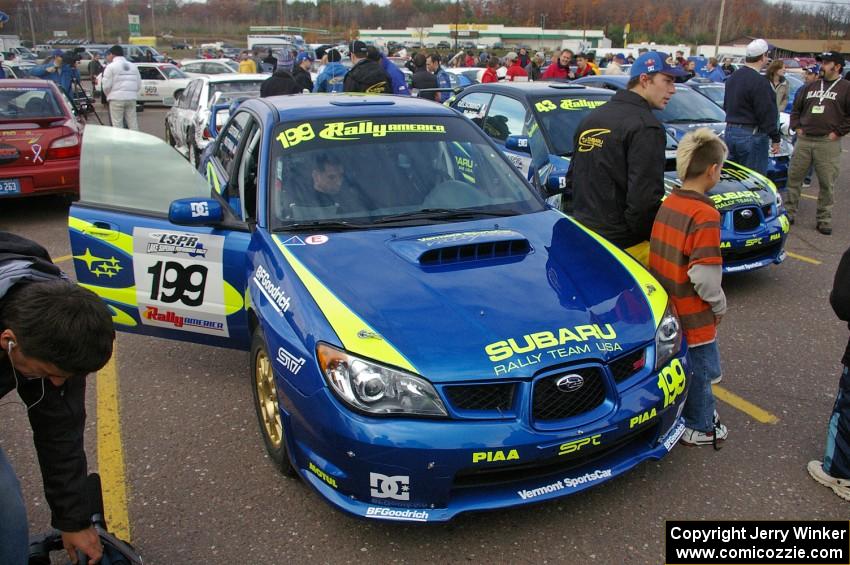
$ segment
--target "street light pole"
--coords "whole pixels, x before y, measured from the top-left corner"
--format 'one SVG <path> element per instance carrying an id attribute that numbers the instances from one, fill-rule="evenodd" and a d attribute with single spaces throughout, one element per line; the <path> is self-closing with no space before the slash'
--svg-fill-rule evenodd
<path id="1" fill-rule="evenodd" d="M 27 0 L 28 17 L 29 21 L 32 43 L 34 47 L 36 44 L 36 38 L 34 28 L 32 12 L 32 0 Z"/>
<path id="2" fill-rule="evenodd" d="M 716 58 L 718 54 L 719 50 L 719 46 L 722 28 L 724 15 L 725 5 L 725 0 L 721 0 L 721 5 L 718 24 L 717 28 L 715 45 L 714 56 Z"/>
<path id="3" fill-rule="evenodd" d="M 459 0 L 456 0 L 455 19 L 455 28 L 454 47 L 454 51 L 457 52 L 458 48 L 458 39 L 459 17 Z"/>

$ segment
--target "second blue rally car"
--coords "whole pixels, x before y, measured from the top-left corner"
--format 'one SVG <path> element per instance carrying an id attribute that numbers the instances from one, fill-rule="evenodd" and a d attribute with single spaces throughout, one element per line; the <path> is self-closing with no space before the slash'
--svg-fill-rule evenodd
<path id="1" fill-rule="evenodd" d="M 647 461 L 665 457 L 685 429 L 681 413 L 689 382 L 679 322 L 662 287 L 633 259 L 548 205 L 483 132 L 454 110 L 423 100 L 386 96 L 317 95 L 250 99 L 232 111 L 203 164 L 206 180 L 167 145 L 143 133 L 92 126 L 85 131 L 82 193 L 68 220 L 78 282 L 100 294 L 112 310 L 116 329 L 246 350 L 259 427 L 270 457 L 283 471 L 297 473 L 333 506 L 359 517 L 399 521 L 446 521 L 462 512 L 502 508 L 559 498 L 597 485 Z M 137 171 L 159 170 L 156 182 Z"/>

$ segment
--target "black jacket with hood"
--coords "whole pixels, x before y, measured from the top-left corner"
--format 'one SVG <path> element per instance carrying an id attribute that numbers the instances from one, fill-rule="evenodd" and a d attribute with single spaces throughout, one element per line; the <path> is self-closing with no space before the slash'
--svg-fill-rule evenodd
<path id="1" fill-rule="evenodd" d="M 291 73 L 282 68 L 277 70 L 261 84 L 260 97 L 267 97 L 280 95 L 297 94 L 302 92 L 296 83 Z"/>
<path id="2" fill-rule="evenodd" d="M 843 255 L 841 259 L 835 276 L 833 288 L 830 297 L 830 302 L 833 309 L 837 316 L 843 321 L 848 322 L 848 328 L 850 328 L 850 247 Z M 842 361 L 845 366 L 850 366 L 850 342 L 849 340 Z"/>
<path id="3" fill-rule="evenodd" d="M 298 86 L 300 92 L 306 90 L 312 93 L 314 85 L 310 73 L 296 64 L 293 69 L 292 76 L 296 85 Z"/>
<path id="4" fill-rule="evenodd" d="M 646 100 L 636 93 L 628 90 L 620 90 L 604 105 L 592 111 L 577 128 L 574 140 L 574 151 L 568 172 L 564 194 L 567 199 L 566 210 L 571 210 L 577 220 L 622 248 L 627 248 L 649 239 L 654 219 L 664 195 L 664 179 L 666 139 L 664 129 Z"/>
<path id="5" fill-rule="evenodd" d="M 358 92 L 374 94 L 392 94 L 392 87 L 390 78 L 383 69 L 380 64 L 369 59 L 362 59 L 355 64 L 344 77 L 343 88 L 344 92 Z"/>
<path id="6" fill-rule="evenodd" d="M 60 387 L 56 387 L 45 379 L 25 379 L 18 375 L 17 382 L 18 395 L 27 406 L 32 406 L 28 414 L 43 481 L 46 498 L 52 514 L 51 523 L 57 530 L 69 532 L 78 531 L 90 526 L 90 508 L 86 489 L 87 461 L 83 443 L 85 419 L 85 377 L 70 378 Z M 37 243 L 6 232 L 0 232 L 0 265 L 13 261 L 25 260 L 32 263 L 29 268 L 32 279 L 61 278 L 62 272 L 53 264 L 47 251 Z M 17 387 L 8 355 L 4 350 L 0 355 L 0 399 Z M 13 284 L 27 284 L 28 276 L 18 274 Z M 3 299 L 0 295 L 0 328 L 6 329 L 2 319 Z M 5 280 L 1 286 L 6 289 L 12 281 Z"/>

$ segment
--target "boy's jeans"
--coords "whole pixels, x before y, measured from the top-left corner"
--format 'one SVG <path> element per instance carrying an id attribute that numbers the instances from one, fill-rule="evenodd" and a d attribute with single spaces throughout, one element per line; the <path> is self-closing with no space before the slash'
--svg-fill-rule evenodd
<path id="1" fill-rule="evenodd" d="M 691 371 L 691 382 L 688 397 L 683 411 L 686 427 L 704 432 L 714 432 L 714 426 L 713 416 L 715 409 L 715 400 L 711 387 L 711 380 L 721 374 L 721 370 L 718 346 L 716 340 L 711 343 L 689 348 L 687 355 Z"/>

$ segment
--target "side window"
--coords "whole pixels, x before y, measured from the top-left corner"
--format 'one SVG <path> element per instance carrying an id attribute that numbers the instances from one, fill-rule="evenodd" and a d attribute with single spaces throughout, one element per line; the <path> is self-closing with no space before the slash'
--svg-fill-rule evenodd
<path id="1" fill-rule="evenodd" d="M 215 151 L 215 156 L 218 160 L 223 170 L 229 173 L 230 166 L 236 157 L 240 142 L 251 118 L 247 112 L 240 112 L 229 122 L 219 135 L 220 139 Z"/>
<path id="2" fill-rule="evenodd" d="M 197 73 L 200 72 L 200 64 L 198 63 L 189 63 L 191 64 L 184 65 L 181 69 L 185 72 Z"/>
<path id="3" fill-rule="evenodd" d="M 247 221 L 256 218 L 257 202 L 257 179 L 260 149 L 261 145 L 261 130 L 256 125 L 252 125 L 243 151 L 238 173 L 238 185 L 242 208 L 242 218 Z"/>
<path id="4" fill-rule="evenodd" d="M 526 134 L 529 138 L 529 143 L 532 155 L 532 159 L 533 163 L 538 169 L 544 165 L 548 160 L 549 151 L 546 145 L 545 139 L 537 121 L 532 113 L 528 112 L 525 128 Z"/>
<path id="5" fill-rule="evenodd" d="M 202 72 L 206 74 L 219 74 L 222 72 L 220 64 L 216 63 L 204 63 L 202 67 Z"/>
<path id="6" fill-rule="evenodd" d="M 472 93 L 460 99 L 455 106 L 455 108 L 473 121 L 477 125 L 483 129 L 483 121 L 493 95 L 486 93 Z"/>
<path id="7" fill-rule="evenodd" d="M 198 108 L 198 104 L 203 90 L 204 84 L 203 80 L 198 80 L 194 91 L 189 102 L 188 107 L 190 110 L 194 110 Z"/>
<path id="8" fill-rule="evenodd" d="M 140 76 L 142 80 L 162 80 L 162 77 L 158 69 L 151 67 L 139 67 Z"/>
<path id="9" fill-rule="evenodd" d="M 499 95 L 495 95 L 483 126 L 485 133 L 496 140 L 503 141 L 510 135 L 516 135 L 523 134 L 526 114 L 526 109 L 522 103 L 517 100 Z"/>

